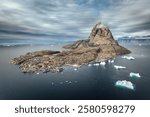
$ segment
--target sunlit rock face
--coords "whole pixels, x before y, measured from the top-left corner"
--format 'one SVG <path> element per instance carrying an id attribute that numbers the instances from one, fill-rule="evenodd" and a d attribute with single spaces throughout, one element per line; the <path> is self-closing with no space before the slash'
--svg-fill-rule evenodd
<path id="1" fill-rule="evenodd" d="M 105 26 L 99 22 L 99 23 L 96 24 L 93 28 L 90 35 L 89 39 L 90 39 L 89 43 L 95 45 L 118 45 L 118 44 L 114 39 L 110 30 Z"/>
<path id="2" fill-rule="evenodd" d="M 105 26 L 99 22 L 93 27 L 93 28 L 91 32 L 88 40 L 80 40 L 72 44 L 64 46 L 64 48 L 69 49 L 79 49 L 84 48 L 95 47 L 99 48 L 99 52 L 97 54 L 97 58 L 96 56 L 95 62 L 101 61 L 105 61 L 116 56 L 117 55 L 121 55 L 126 54 L 131 52 L 127 49 L 119 45 L 117 41 L 114 39 L 112 34 L 108 27 Z"/>
<path id="3" fill-rule="evenodd" d="M 97 62 L 107 61 L 107 60 L 112 58 L 118 55 L 121 55 L 130 53 L 131 52 L 127 49 L 119 45 L 114 39 L 110 30 L 105 26 L 100 23 L 97 23 L 93 28 L 90 34 L 89 39 L 85 40 L 80 40 L 72 44 L 70 44 L 63 47 L 70 50 L 62 51 L 63 52 L 56 51 L 46 50 L 29 53 L 28 53 L 25 55 L 15 58 L 11 60 L 11 63 L 15 64 L 19 64 L 22 72 L 35 72 L 39 71 L 48 72 L 60 72 L 64 69 L 61 67 L 64 67 L 66 65 L 79 65 Z"/>

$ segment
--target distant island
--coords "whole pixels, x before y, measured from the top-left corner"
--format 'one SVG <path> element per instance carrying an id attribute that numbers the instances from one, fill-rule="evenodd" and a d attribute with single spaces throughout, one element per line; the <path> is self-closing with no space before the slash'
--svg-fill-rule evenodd
<path id="1" fill-rule="evenodd" d="M 108 27 L 105 26 L 99 22 L 93 27 L 93 28 L 88 39 L 86 40 L 80 40 L 72 44 L 67 45 L 62 48 L 68 49 L 70 50 L 61 51 L 41 50 L 43 51 L 30 52 L 24 55 L 22 55 L 19 57 L 15 58 L 11 60 L 11 63 L 14 64 L 20 65 L 19 67 L 23 73 L 38 72 L 38 71 L 47 72 L 59 72 L 63 71 L 63 67 L 66 65 L 77 66 L 75 67 L 82 65 L 82 64 L 86 64 L 98 62 L 103 62 L 113 58 L 116 56 L 120 55 L 129 54 L 130 52 L 129 50 L 119 45 L 117 41 L 115 40 L 114 39 L 112 34 Z"/>
<path id="2" fill-rule="evenodd" d="M 143 45 L 150 45 L 150 35 L 146 35 L 148 36 L 129 36 L 119 37 L 117 41 L 121 44 L 125 44 L 136 45 L 140 45 L 138 44 Z"/>

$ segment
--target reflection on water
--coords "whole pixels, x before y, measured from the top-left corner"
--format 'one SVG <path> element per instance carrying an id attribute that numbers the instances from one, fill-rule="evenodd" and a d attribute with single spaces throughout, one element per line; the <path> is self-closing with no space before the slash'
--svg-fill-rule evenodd
<path id="1" fill-rule="evenodd" d="M 150 92 L 149 88 L 150 84 L 150 76 L 149 72 L 150 64 L 149 59 L 150 61 L 150 53 L 149 55 L 150 46 L 138 46 L 130 47 L 132 46 L 127 47 L 132 51 L 131 56 L 135 57 L 135 60 L 128 60 L 121 57 L 116 57 L 115 62 L 113 63 L 106 63 L 106 65 L 94 66 L 83 65 L 80 69 L 75 70 L 71 67 L 67 67 L 62 73 L 44 73 L 24 74 L 20 72 L 19 66 L 9 64 L 10 59 L 17 56 L 24 54 L 27 52 L 32 51 L 51 49 L 52 50 L 61 50 L 61 46 L 23 46 L 17 47 L 1 47 L 0 50 L 1 55 L 0 60 L 0 99 L 150 99 Z M 122 89 L 113 86 L 117 80 L 126 80 L 130 81 L 136 85 L 136 90 L 134 91 L 127 89 Z M 140 79 L 132 79 L 128 77 L 130 72 L 140 73 L 143 77 Z M 114 68 L 114 65 L 118 65 L 127 67 L 124 69 L 118 70 Z"/>

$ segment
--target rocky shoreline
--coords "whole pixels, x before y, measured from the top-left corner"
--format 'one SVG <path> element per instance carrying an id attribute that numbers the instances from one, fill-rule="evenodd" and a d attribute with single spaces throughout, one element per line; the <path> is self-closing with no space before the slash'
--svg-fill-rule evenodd
<path id="1" fill-rule="evenodd" d="M 13 64 L 20 65 L 19 67 L 23 73 L 36 72 L 42 71 L 43 72 L 62 72 L 65 65 L 70 65 L 78 67 L 79 66 L 83 64 L 87 64 L 91 63 L 100 62 L 106 61 L 115 57 L 116 56 L 120 55 L 129 54 L 130 52 L 129 50 L 119 45 L 114 39 L 111 32 L 108 28 L 104 26 L 100 23 L 97 23 L 93 28 L 89 37 L 87 40 L 80 40 L 72 44 L 70 44 L 63 47 L 66 49 L 70 49 L 60 52 L 61 51 L 42 50 L 43 51 L 30 52 L 24 55 L 22 55 L 11 60 L 12 65 Z"/>

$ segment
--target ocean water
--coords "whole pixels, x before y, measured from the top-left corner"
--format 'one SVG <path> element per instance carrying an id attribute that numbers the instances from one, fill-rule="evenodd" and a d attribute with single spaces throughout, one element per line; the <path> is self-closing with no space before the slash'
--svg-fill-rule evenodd
<path id="1" fill-rule="evenodd" d="M 127 48 L 133 52 L 129 56 L 135 57 L 135 60 L 130 60 L 124 59 L 120 56 L 116 57 L 114 63 L 108 63 L 104 66 L 91 66 L 85 65 L 81 66 L 78 70 L 73 70 L 75 69 L 71 67 L 67 67 L 62 73 L 32 73 L 34 74 L 29 73 L 25 74 L 20 72 L 19 66 L 10 64 L 9 61 L 13 58 L 24 54 L 29 51 L 46 50 L 48 49 L 53 50 L 62 50 L 62 45 L 23 45 L 19 46 L 1 46 L 0 49 L 0 99 L 6 99 L 4 100 L 11 99 L 15 100 L 18 99 L 20 100 L 25 99 L 42 100 L 47 99 L 51 100 L 55 99 L 73 99 L 71 100 L 78 99 L 83 100 L 92 99 L 103 100 L 101 99 L 110 100 L 117 100 L 115 99 L 124 100 L 122 99 L 129 100 L 139 100 L 143 99 L 145 100 L 150 99 L 150 45 L 145 46 L 131 45 L 123 45 Z M 136 87 L 135 91 L 129 89 L 116 87 L 114 85 L 117 80 L 124 80 L 131 81 Z M 132 79 L 128 77 L 130 72 L 138 72 L 143 77 L 138 79 Z M 114 65 L 126 66 L 126 69 L 116 70 L 114 67 Z"/>
<path id="2" fill-rule="evenodd" d="M 62 41 L 59 39 L 45 39 L 41 38 L 43 39 L 0 39 L 0 47 L 3 47 L 8 46 L 6 47 L 13 46 L 23 46 L 27 45 L 25 46 L 29 45 L 27 46 L 40 45 L 40 46 L 43 45 L 54 45 L 58 44 L 56 45 L 65 44 L 72 43 L 73 41 L 74 40 L 69 40 L 61 39 L 64 41 Z"/>

